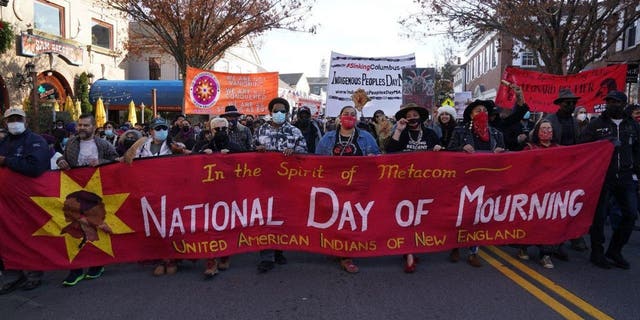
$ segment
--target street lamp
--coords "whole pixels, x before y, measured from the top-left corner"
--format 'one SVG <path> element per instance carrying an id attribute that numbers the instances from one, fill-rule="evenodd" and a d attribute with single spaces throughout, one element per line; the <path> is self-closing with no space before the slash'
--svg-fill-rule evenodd
<path id="1" fill-rule="evenodd" d="M 31 98 L 31 105 L 33 109 L 34 121 L 35 126 L 31 128 L 39 131 L 40 126 L 39 113 L 38 101 L 37 80 L 37 72 L 35 71 L 36 67 L 34 63 L 28 62 L 25 66 L 25 72 L 29 77 L 32 85 Z"/>

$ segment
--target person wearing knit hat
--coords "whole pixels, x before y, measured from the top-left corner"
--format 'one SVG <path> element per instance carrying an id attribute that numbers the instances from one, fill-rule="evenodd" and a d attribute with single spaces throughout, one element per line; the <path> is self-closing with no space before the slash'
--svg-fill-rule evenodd
<path id="1" fill-rule="evenodd" d="M 454 130 L 457 125 L 456 119 L 457 113 L 454 107 L 448 106 L 443 106 L 438 108 L 436 114 L 435 119 L 429 127 L 434 131 L 440 140 L 440 144 L 445 147 L 448 146 Z"/>

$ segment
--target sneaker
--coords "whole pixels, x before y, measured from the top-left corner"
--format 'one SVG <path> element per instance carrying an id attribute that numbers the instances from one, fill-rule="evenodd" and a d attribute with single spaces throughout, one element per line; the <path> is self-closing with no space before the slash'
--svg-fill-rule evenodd
<path id="1" fill-rule="evenodd" d="M 103 266 L 95 266 L 97 267 L 92 267 L 88 269 L 87 273 L 85 274 L 85 278 L 88 279 L 95 279 L 101 277 L 101 276 L 105 270 Z"/>
<path id="2" fill-rule="evenodd" d="M 613 265 L 619 268 L 627 270 L 630 269 L 630 265 L 628 261 L 625 260 L 623 256 L 619 253 L 615 254 L 608 252 L 604 255 L 608 258 L 613 261 Z"/>
<path id="3" fill-rule="evenodd" d="M 524 260 L 529 260 L 530 258 L 528 254 L 526 249 L 520 248 L 518 251 L 517 256 L 519 259 Z"/>
<path id="4" fill-rule="evenodd" d="M 540 263 L 544 268 L 549 269 L 553 269 L 554 267 L 554 266 L 549 255 L 545 255 L 541 258 Z"/>
<path id="5" fill-rule="evenodd" d="M 287 264 L 287 258 L 283 255 L 282 251 L 276 251 L 275 254 L 275 263 L 282 265 Z"/>
<path id="6" fill-rule="evenodd" d="M 230 257 L 222 257 L 219 262 L 218 265 L 218 269 L 223 271 L 228 269 L 230 266 Z"/>
<path id="7" fill-rule="evenodd" d="M 67 287 L 71 287 L 74 286 L 83 279 L 84 279 L 85 276 L 82 270 L 72 270 L 68 275 L 63 281 L 63 286 Z"/>
<path id="8" fill-rule="evenodd" d="M 262 261 L 258 264 L 257 268 L 260 274 L 261 273 L 265 273 L 269 271 L 274 268 L 274 262 L 270 261 Z"/>
<path id="9" fill-rule="evenodd" d="M 460 255 L 459 250 L 460 249 L 456 248 L 452 250 L 449 255 L 449 260 L 454 263 L 458 262 L 460 259 Z"/>
<path id="10" fill-rule="evenodd" d="M 476 267 L 481 267 L 482 265 L 480 259 L 477 254 L 470 254 L 467 261 L 471 266 Z"/>

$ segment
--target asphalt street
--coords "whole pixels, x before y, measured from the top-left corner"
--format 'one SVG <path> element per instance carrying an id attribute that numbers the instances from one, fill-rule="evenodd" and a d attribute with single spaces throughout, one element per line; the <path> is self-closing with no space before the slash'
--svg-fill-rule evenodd
<path id="1" fill-rule="evenodd" d="M 506 246 L 481 248 L 484 267 L 474 268 L 462 261 L 456 264 L 449 262 L 447 253 L 419 254 L 420 260 L 416 274 L 404 274 L 402 267 L 402 258 L 398 256 L 356 259 L 361 273 L 349 274 L 340 270 L 336 261 L 325 256 L 299 252 L 286 252 L 289 262 L 265 274 L 256 272 L 257 253 L 233 256 L 230 269 L 209 280 L 203 280 L 204 261 L 183 261 L 179 273 L 169 276 L 153 277 L 151 265 L 127 264 L 108 266 L 102 278 L 83 281 L 71 288 L 62 288 L 61 283 L 66 275 L 65 271 L 46 272 L 42 286 L 32 291 L 19 290 L 0 297 L 0 319 L 318 319 L 565 319 L 640 319 L 640 232 L 635 232 L 624 252 L 631 264 L 631 270 L 614 269 L 604 270 L 593 266 L 588 262 L 589 253 L 570 251 L 570 262 L 554 261 L 555 269 L 544 269 L 536 260 L 520 261 L 515 258 L 516 249 Z M 8 281 L 12 275 L 5 272 L 2 281 Z M 538 249 L 529 248 L 533 257 Z"/>

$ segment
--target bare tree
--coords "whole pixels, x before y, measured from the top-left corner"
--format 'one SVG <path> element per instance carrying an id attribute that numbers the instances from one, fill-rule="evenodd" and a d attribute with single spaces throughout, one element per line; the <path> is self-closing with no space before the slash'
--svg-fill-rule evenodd
<path id="1" fill-rule="evenodd" d="M 125 46 L 131 52 L 159 49 L 174 57 L 184 77 L 187 67 L 208 68 L 221 58 L 225 51 L 249 36 L 256 36 L 270 29 L 283 29 L 314 32 L 314 26 L 305 26 L 306 15 L 310 10 L 314 0 L 146 0 L 101 0 L 106 6 L 121 12 L 138 25 L 130 31 L 130 37 Z"/>
<path id="2" fill-rule="evenodd" d="M 416 0 L 420 5 L 421 9 L 419 13 L 403 19 L 399 22 L 410 31 L 413 37 L 420 38 L 446 34 L 456 41 L 472 41 L 491 31 L 497 31 L 516 39 L 543 61 L 542 69 L 551 74 L 576 74 L 588 65 L 605 57 L 616 44 L 628 27 L 640 18 L 640 0 L 580 0 L 554 1 L 536 0 L 532 1 L 510 0 Z"/>

